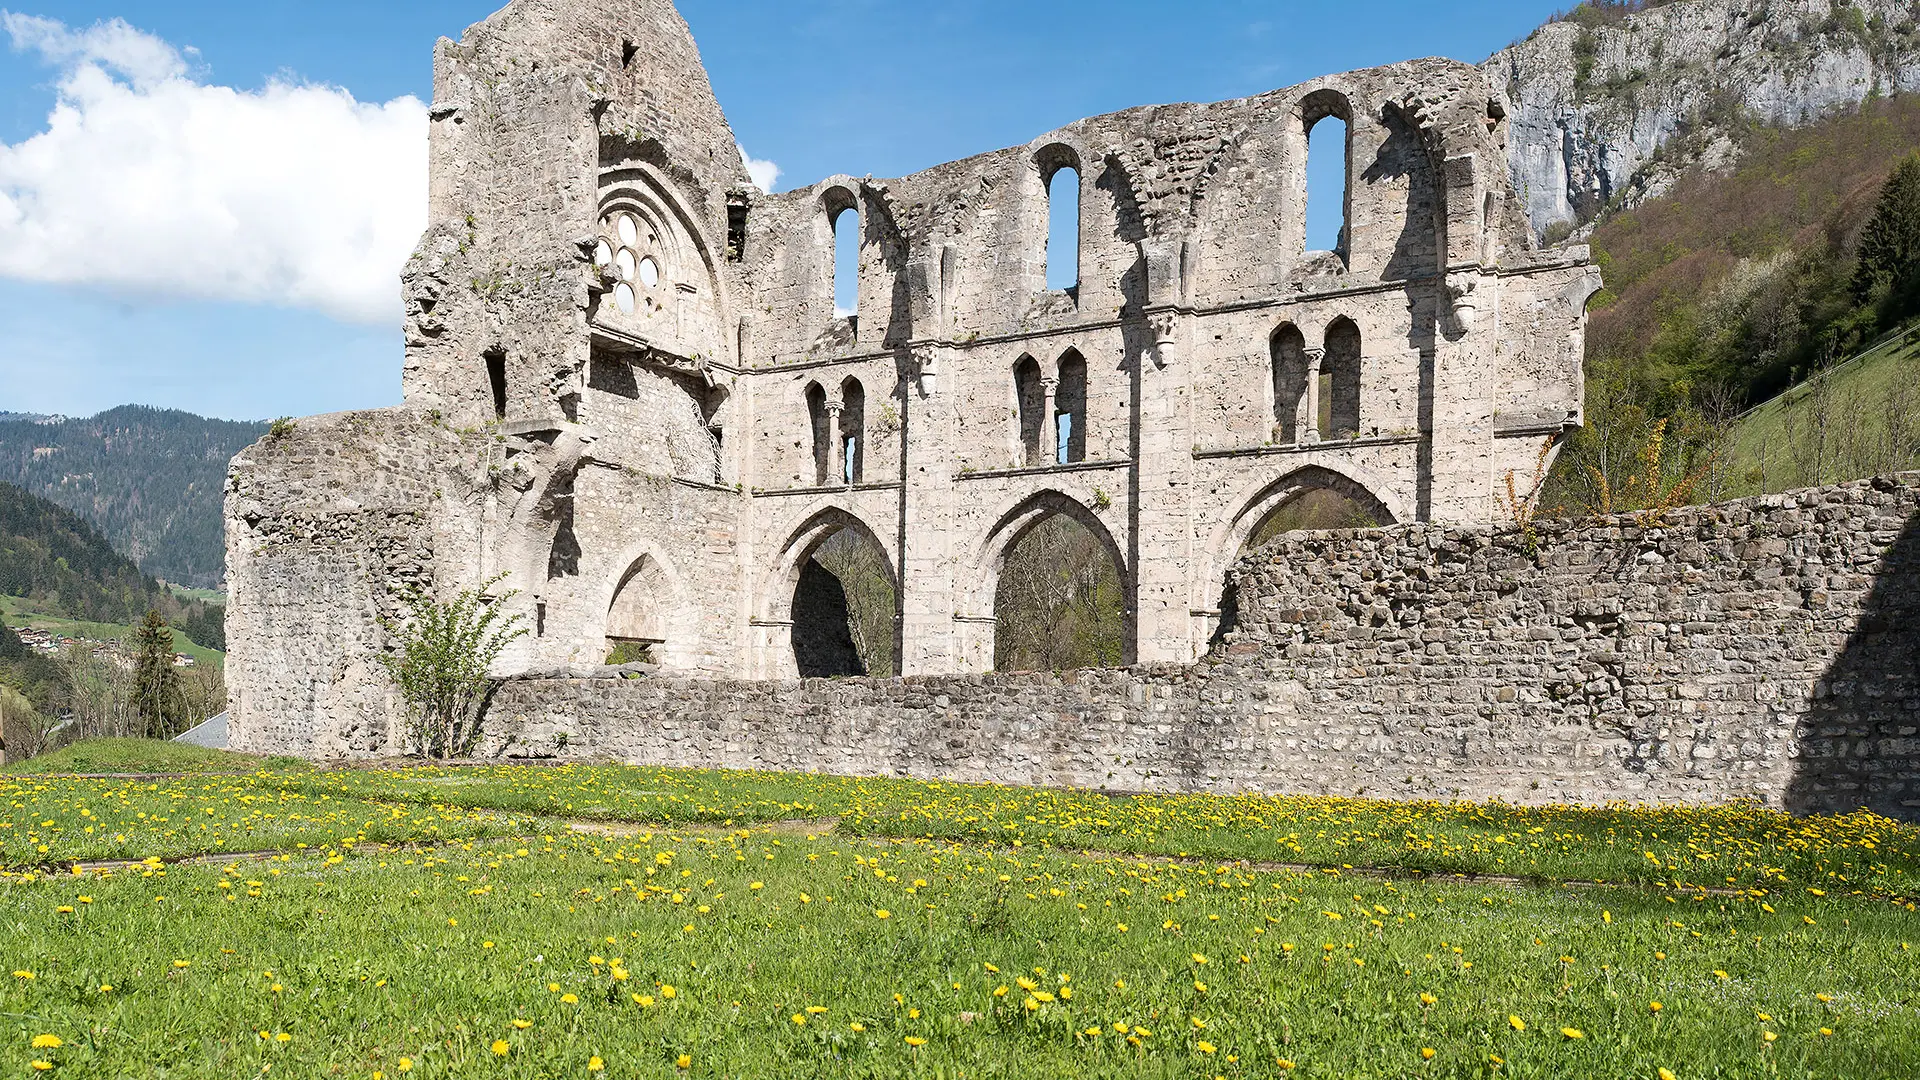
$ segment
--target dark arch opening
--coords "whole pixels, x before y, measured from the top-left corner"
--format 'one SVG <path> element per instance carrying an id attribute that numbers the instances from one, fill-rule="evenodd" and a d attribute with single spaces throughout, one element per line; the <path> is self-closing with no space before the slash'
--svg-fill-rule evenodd
<path id="1" fill-rule="evenodd" d="M 1019 533 L 1007 547 L 995 592 L 995 670 L 1000 671 L 1055 671 L 1118 667 L 1126 663 L 1127 642 L 1126 589 L 1117 555 L 1099 535 L 1071 515 L 1056 511 L 1045 515 Z"/>
<path id="2" fill-rule="evenodd" d="M 1288 322 L 1275 331 L 1270 344 L 1273 412 L 1272 440 L 1281 446 L 1298 442 L 1301 416 L 1300 412 L 1308 377 L 1304 335 L 1296 326 Z"/>
<path id="3" fill-rule="evenodd" d="M 1060 465 L 1086 461 L 1088 385 L 1088 364 L 1077 350 L 1070 350 L 1060 358 L 1056 398 L 1056 460 Z"/>
<path id="4" fill-rule="evenodd" d="M 878 542 L 863 529 L 844 526 L 835 529 L 802 560 L 792 602 L 792 646 L 798 671 L 803 678 L 865 676 L 892 677 L 898 674 L 896 638 L 898 595 L 892 568 Z"/>
<path id="5" fill-rule="evenodd" d="M 865 435 L 864 422 L 865 396 L 863 387 L 857 378 L 849 377 L 842 383 L 842 408 L 839 420 L 839 447 L 842 452 L 842 480 L 849 486 L 861 482 L 864 470 Z"/>
<path id="6" fill-rule="evenodd" d="M 490 349 L 483 354 L 488 376 L 494 419 L 503 420 L 506 415 L 508 400 L 508 391 L 506 369 L 506 353 L 499 349 Z"/>
<path id="7" fill-rule="evenodd" d="M 1039 364 L 1030 356 L 1022 356 L 1014 367 L 1015 412 L 1020 446 L 1020 464 L 1029 466 L 1042 464 L 1042 449 L 1045 424 L 1045 392 Z"/>
<path id="8" fill-rule="evenodd" d="M 1320 401 L 1322 437 L 1332 439 L 1355 438 L 1361 431 L 1361 395 L 1362 339 L 1360 330 L 1352 320 L 1341 316 L 1330 325 L 1326 334 Z"/>
<path id="9" fill-rule="evenodd" d="M 814 460 L 814 482 L 817 487 L 827 485 L 830 470 L 832 434 L 825 390 L 817 383 L 811 383 L 805 393 L 812 437 L 812 452 Z"/>

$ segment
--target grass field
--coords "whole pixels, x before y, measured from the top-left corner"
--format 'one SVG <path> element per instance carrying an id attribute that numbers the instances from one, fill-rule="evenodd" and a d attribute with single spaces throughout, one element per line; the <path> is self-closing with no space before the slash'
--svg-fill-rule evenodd
<path id="1" fill-rule="evenodd" d="M 45 630 L 51 633 L 102 642 L 127 640 L 132 631 L 131 627 L 119 624 L 96 623 L 74 620 L 46 612 L 32 600 L 18 597 L 0 596 L 0 619 L 13 626 L 22 626 Z M 197 662 L 224 667 L 225 653 L 196 644 L 177 628 L 173 628 L 174 651 L 191 657 Z"/>
<path id="2" fill-rule="evenodd" d="M 0 767 L 0 775 L 64 774 L 219 773 L 244 773 L 270 768 L 280 771 L 301 771 L 308 767 L 299 758 L 268 758 L 209 749 L 182 743 L 126 738 L 98 738 L 79 743 L 32 759 Z"/>
<path id="3" fill-rule="evenodd" d="M 1752 410 L 1736 422 L 1727 440 L 1729 458 L 1727 499 L 1851 479 L 1881 469 L 1897 470 L 1920 467 L 1920 461 L 1889 448 L 1900 439 L 1889 440 L 1890 409 L 1906 418 L 1917 402 L 1911 391 L 1902 391 L 1920 377 L 1920 326 L 1871 349 L 1826 376 L 1834 442 L 1824 476 L 1810 477 L 1807 445 L 1814 406 L 1811 383 L 1804 383 Z M 1912 419 L 1899 420 L 1911 431 Z"/>
<path id="4" fill-rule="evenodd" d="M 1295 799 L 1111 798 L 988 787 L 621 768 L 507 766 L 352 772 L 272 771 L 151 781 L 0 777 L 0 858 L 9 868 L 0 896 L 2 1070 L 73 1075 L 440 1077 L 1297 1077 L 1910 1077 L 1920 1072 L 1920 919 L 1908 903 L 1871 895 L 1912 881 L 1920 830 L 1864 815 L 1795 821 L 1751 810 L 1557 810 Z M 1629 886 L 1583 888 L 1361 877 L 1340 864 L 1411 865 L 1429 842 L 1459 859 L 1550 877 L 1621 879 L 1622 848 L 1652 868 Z M 141 864 L 75 874 L 66 863 L 107 853 L 169 856 L 224 849 L 278 853 L 200 865 Z M 1322 869 L 1269 868 L 1276 855 Z"/>

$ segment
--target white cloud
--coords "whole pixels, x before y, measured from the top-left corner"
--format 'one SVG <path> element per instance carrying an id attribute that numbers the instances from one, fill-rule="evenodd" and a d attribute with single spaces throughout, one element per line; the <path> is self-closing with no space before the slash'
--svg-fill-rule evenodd
<path id="1" fill-rule="evenodd" d="M 118 19 L 76 31 L 54 20 L 0 12 L 0 21 L 16 51 L 31 51 L 60 69 L 56 103 L 44 131 L 14 145 L 0 143 L 0 275 L 34 281 L 95 285 L 118 299 L 162 295 L 272 303 L 314 309 L 344 321 L 392 325 L 400 320 L 399 273 L 426 224 L 427 108 L 410 95 L 382 104 L 361 103 L 341 88 L 274 81 L 256 92 L 205 84 L 194 79 L 183 51 Z"/>
<path id="2" fill-rule="evenodd" d="M 772 193 L 782 171 L 777 164 L 769 160 L 755 159 L 745 150 L 744 146 L 738 146 L 750 177 L 757 186 L 767 193 Z"/>

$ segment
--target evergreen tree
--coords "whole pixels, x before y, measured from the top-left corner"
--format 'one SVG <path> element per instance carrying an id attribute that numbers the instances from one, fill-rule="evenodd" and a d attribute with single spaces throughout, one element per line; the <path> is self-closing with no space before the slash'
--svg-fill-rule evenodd
<path id="1" fill-rule="evenodd" d="M 1852 287 L 1857 302 L 1883 305 L 1883 317 L 1890 322 L 1906 314 L 1920 289 L 1920 153 L 1914 153 L 1899 163 L 1883 187 L 1873 213 L 1861 235 Z"/>
<path id="2" fill-rule="evenodd" d="M 181 730 L 179 723 L 184 711 L 178 673 L 174 666 L 174 639 L 171 627 L 158 611 L 150 610 L 132 635 L 135 661 L 133 710 L 149 738 L 170 738 Z"/>

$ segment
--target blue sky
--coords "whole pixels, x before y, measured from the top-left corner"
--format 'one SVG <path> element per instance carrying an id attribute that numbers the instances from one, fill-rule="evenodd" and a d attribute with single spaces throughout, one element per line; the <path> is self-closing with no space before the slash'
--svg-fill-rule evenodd
<path id="1" fill-rule="evenodd" d="M 782 189 L 838 172 L 891 176 L 1011 144 L 1084 116 L 1153 102 L 1225 99 L 1270 90 L 1329 72 L 1436 54 L 1476 61 L 1532 29 L 1568 0 L 1451 0 L 1437 19 L 1433 0 L 1354 0 L 1341 4 L 1279 0 L 1078 0 L 1045 5 L 1001 0 L 681 0 L 722 103 L 745 149 L 780 166 Z M 295 192 L 266 207 L 235 174 L 276 168 L 257 153 L 194 166 L 198 146 L 167 146 L 164 125 L 67 167 L 89 180 L 158 154 L 181 176 L 219 176 L 239 210 L 204 206 L 166 228 L 178 204 L 201 201 L 197 188 L 163 189 L 165 179 L 102 187 L 101 201 L 128 200 L 120 218 L 107 206 L 71 242 L 49 237 L 40 256 L 0 257 L 0 410 L 85 414 L 130 401 L 235 418 L 261 418 L 391 404 L 399 399 L 398 285 L 345 252 L 320 250 L 329 236 L 394 209 L 358 206 L 337 177 L 289 177 Z M 168 95 L 216 110 L 233 105 L 209 87 L 260 93 L 270 83 L 334 86 L 371 105 L 430 96 L 432 42 L 486 16 L 497 4 L 442 0 L 218 3 L 183 0 L 0 0 L 12 14 L 56 21 L 76 33 L 115 17 L 179 50 L 179 63 L 126 52 L 124 35 L 86 54 L 127 85 L 116 97 L 70 83 L 79 48 L 41 24 L 43 45 L 11 48 L 0 31 L 0 197 L 6 195 L 6 150 L 47 131 L 56 100 L 78 98 L 125 110 Z M 374 131 L 350 153 L 314 150 L 370 176 L 389 166 L 379 156 L 406 158 L 417 103 L 397 103 L 374 117 L 338 96 L 264 101 L 301 119 L 283 126 L 342 134 L 346 116 Z M 77 190 L 56 165 L 34 164 L 48 190 Z M 199 240 L 231 216 L 233 236 Z"/>

